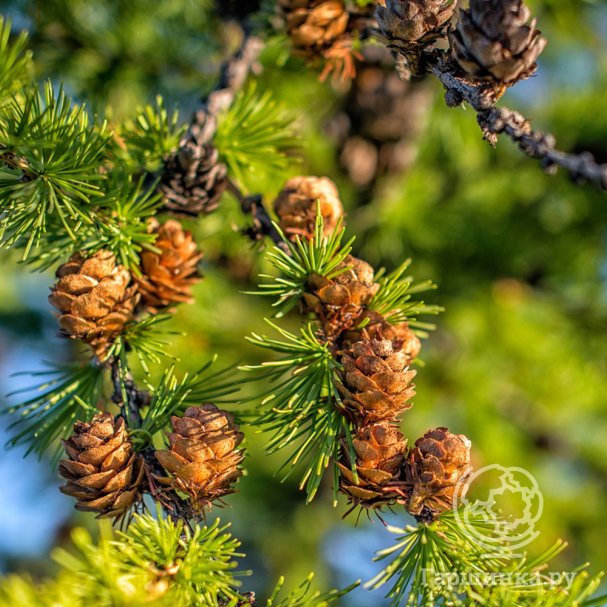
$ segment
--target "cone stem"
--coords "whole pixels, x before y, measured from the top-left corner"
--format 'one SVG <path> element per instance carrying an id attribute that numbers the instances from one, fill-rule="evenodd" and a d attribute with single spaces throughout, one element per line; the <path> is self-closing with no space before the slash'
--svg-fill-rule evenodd
<path id="1" fill-rule="evenodd" d="M 142 420 L 140 408 L 147 400 L 147 394 L 138 390 L 132 377 L 130 370 L 124 368 L 120 359 L 116 358 L 112 361 L 111 372 L 113 387 L 112 401 L 120 406 L 121 413 L 127 422 L 127 426 L 137 428 L 141 426 Z"/>

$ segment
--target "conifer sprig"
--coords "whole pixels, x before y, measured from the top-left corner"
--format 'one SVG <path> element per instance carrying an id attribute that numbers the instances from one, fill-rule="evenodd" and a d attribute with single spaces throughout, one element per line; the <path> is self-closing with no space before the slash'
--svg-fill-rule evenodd
<path id="1" fill-rule="evenodd" d="M 146 185 L 142 177 L 135 179 L 121 173 L 119 179 L 115 176 L 107 179 L 105 184 L 107 191 L 103 196 L 95 200 L 95 204 L 91 211 L 91 223 L 76 224 L 78 228 L 71 236 L 62 229 L 57 229 L 56 222 L 50 224 L 48 231 L 40 245 L 29 253 L 27 261 L 40 271 L 53 268 L 74 253 L 81 252 L 91 255 L 103 248 L 114 253 L 119 263 L 138 275 L 140 262 L 139 255 L 143 249 L 154 250 L 155 235 L 148 230 L 147 220 L 155 215 L 163 201 L 154 188 Z"/>
<path id="2" fill-rule="evenodd" d="M 91 202 L 102 195 L 100 181 L 104 178 L 100 170 L 105 159 L 110 135 L 105 124 L 92 124 L 85 106 L 73 105 L 61 89 L 56 93 L 48 81 L 41 92 L 34 88 L 25 90 L 23 94 L 15 96 L 0 115 L 0 133 L 3 143 L 0 149 L 0 160 L 4 166 L 0 178 L 0 206 L 3 234 L 1 244 L 8 247 L 18 244 L 24 248 L 24 258 L 28 257 L 30 250 L 50 228 L 50 222 L 56 219 L 70 237 L 74 239 L 79 225 L 92 223 L 93 210 Z"/>
<path id="3" fill-rule="evenodd" d="M 104 213 L 96 218 L 85 243 L 80 247 L 93 253 L 101 249 L 111 250 L 116 256 L 119 263 L 137 273 L 139 272 L 139 255 L 143 249 L 154 250 L 155 235 L 148 230 L 147 220 L 157 214 L 163 200 L 154 187 L 145 184 L 143 177 L 133 180 L 129 175 L 119 180 L 99 203 L 104 207 Z"/>
<path id="4" fill-rule="evenodd" d="M 11 416 L 12 420 L 8 427 L 12 434 L 7 444 L 10 448 L 28 444 L 27 453 L 35 453 L 41 456 L 50 451 L 53 461 L 58 461 L 61 449 L 57 439 L 68 437 L 76 420 L 88 421 L 98 412 L 94 405 L 102 395 L 104 390 L 104 368 L 90 363 L 84 365 L 76 363 L 62 366 L 57 365 L 46 371 L 19 374 L 42 378 L 43 382 L 11 393 L 8 397 L 32 392 L 36 394 L 22 403 L 7 408 L 1 413 Z"/>
<path id="5" fill-rule="evenodd" d="M 422 301 L 413 299 L 414 295 L 436 289 L 437 287 L 432 281 L 428 280 L 415 284 L 414 279 L 406 274 L 413 260 L 408 259 L 392 272 L 387 274 L 382 269 L 376 273 L 376 280 L 380 286 L 377 293 L 369 304 L 369 308 L 382 315 L 389 322 L 396 325 L 407 321 L 409 325 L 423 329 L 433 329 L 434 325 L 418 322 L 418 317 L 422 315 L 437 315 L 443 311 L 442 307 L 435 305 L 427 305 Z"/>
<path id="6" fill-rule="evenodd" d="M 28 38 L 27 32 L 23 31 L 11 41 L 11 21 L 0 17 L 0 56 L 2 60 L 0 63 L 0 107 L 27 82 L 31 75 L 31 52 L 26 49 Z"/>
<path id="7" fill-rule="evenodd" d="M 43 382 L 7 395 L 10 396 L 38 392 L 35 396 L 23 402 L 5 409 L 1 414 L 13 416 L 9 428 L 13 433 L 8 442 L 9 447 L 28 445 L 27 453 L 33 452 L 41 456 L 49 451 L 54 461 L 58 460 L 62 449 L 57 439 L 69 437 L 76 421 L 90 421 L 99 410 L 94 404 L 107 397 L 105 386 L 107 375 L 105 367 L 89 363 L 58 366 L 48 371 L 32 373 L 33 376 L 46 378 Z M 231 376 L 234 366 L 216 370 L 212 367 L 217 359 L 213 358 L 195 373 L 177 379 L 173 365 L 169 367 L 162 376 L 156 388 L 149 386 L 152 396 L 140 428 L 133 428 L 133 442 L 139 450 L 149 445 L 154 435 L 166 428 L 172 415 L 181 415 L 188 406 L 211 402 L 221 403 L 223 398 L 238 391 Z M 136 348 L 143 359 L 159 356 L 160 345 L 154 345 L 155 339 L 140 334 L 155 330 L 155 325 L 167 319 L 167 314 L 160 321 L 155 317 L 133 324 L 120 339 L 113 355 L 125 356 L 127 339 L 131 339 L 129 348 Z"/>
<path id="8" fill-rule="evenodd" d="M 209 525 L 188 525 L 168 519 L 155 518 L 150 515 L 137 515 L 125 531 L 112 533 L 110 526 L 102 525 L 99 539 L 95 542 L 89 532 L 79 527 L 72 534 L 73 549 L 59 548 L 54 551 L 53 557 L 59 567 L 57 578 L 36 585 L 26 577 L 14 576 L 0 580 L 0 607 L 54 607 L 60 606 L 84 607 L 91 604 L 100 607 L 230 607 L 253 605 L 251 594 L 242 592 L 240 578 L 251 573 L 237 570 L 237 559 L 241 558 L 240 543 L 219 520 Z M 269 607 L 329 607 L 355 587 L 357 582 L 344 589 L 321 593 L 311 589 L 312 574 L 290 592 L 283 592 L 284 582 L 282 577 L 264 606 Z"/>
<path id="9" fill-rule="evenodd" d="M 478 511 L 472 512 L 465 520 L 476 529 L 473 533 L 461 526 L 459 517 L 452 511 L 446 511 L 433 522 L 403 529 L 388 527 L 391 531 L 399 536 L 395 545 L 379 552 L 375 560 L 382 560 L 396 554 L 391 563 L 364 586 L 376 589 L 389 582 L 393 584 L 386 596 L 394 607 L 403 605 L 425 607 L 451 606 L 514 605 L 525 607 L 539 607 L 546 604 L 552 607 L 578 607 L 605 604 L 606 597 L 593 597 L 602 579 L 602 574 L 592 576 L 582 567 L 575 571 L 575 579 L 569 589 L 564 578 L 555 584 L 546 573 L 549 562 L 565 549 L 567 544 L 560 540 L 532 560 L 526 555 L 513 554 L 508 546 L 508 538 L 501 534 L 492 536 L 494 516 Z M 475 535 L 488 539 L 494 548 L 489 555 L 486 545 L 477 542 Z M 513 583 L 494 583 L 498 578 L 510 575 Z"/>
<path id="10" fill-rule="evenodd" d="M 119 129 L 119 136 L 116 140 L 116 152 L 128 165 L 132 164 L 132 168 L 143 170 L 153 173 L 161 168 L 163 160 L 177 149 L 180 138 L 185 131 L 185 126 L 179 124 L 179 115 L 177 110 L 170 112 L 166 109 L 164 100 L 161 96 L 157 96 L 154 104 L 149 104 L 143 107 L 138 107 L 135 117 L 126 121 Z"/>
<path id="11" fill-rule="evenodd" d="M 311 585 L 315 575 L 311 574 L 293 590 L 284 596 L 282 592 L 284 584 L 284 578 L 281 577 L 274 590 L 266 603 L 266 607 L 327 607 L 337 601 L 359 585 L 359 581 L 354 583 L 342 590 L 334 590 L 324 593 L 311 591 Z"/>
<path id="12" fill-rule="evenodd" d="M 252 366 L 245 366 L 242 370 L 255 373 L 257 382 L 267 385 L 266 389 L 252 399 L 259 403 L 254 424 L 273 434 L 267 445 L 268 452 L 273 453 L 286 448 L 292 449 L 280 470 L 286 469 L 285 479 L 296 469 L 303 470 L 300 487 L 305 488 L 308 502 L 313 499 L 327 469 L 338 453 L 340 437 L 345 436 L 347 441 L 351 443 L 351 430 L 349 422 L 337 409 L 340 399 L 336 384 L 336 363 L 326 344 L 320 343 L 317 339 L 312 325 L 306 326 L 296 335 L 267 321 L 284 339 L 275 339 L 255 334 L 246 339 L 255 345 L 282 355 L 279 359 Z"/>
<path id="13" fill-rule="evenodd" d="M 570 586 L 567 581 L 553 582 L 548 575 L 543 574 L 539 571 L 547 566 L 549 560 L 542 557 L 541 565 L 534 571 L 524 563 L 515 561 L 504 573 L 508 573 L 516 567 L 515 574 L 527 573 L 537 575 L 539 582 L 530 588 L 525 586 L 489 585 L 478 585 L 473 588 L 469 588 L 468 597 L 473 598 L 478 605 L 515 605 L 522 607 L 604 607 L 607 603 L 607 595 L 596 595 L 603 579 L 603 574 L 592 575 L 587 570 L 587 564 L 568 573 L 575 576 Z"/>
<path id="14" fill-rule="evenodd" d="M 141 515 L 131 524 L 127 532 L 118 532 L 113 546 L 120 552 L 119 559 L 127 571 L 155 576 L 159 579 L 170 577 L 171 596 L 177 605 L 199 604 L 213 606 L 237 600 L 239 595 L 236 589 L 241 584 L 237 578 L 248 573 L 235 571 L 237 564 L 235 559 L 245 556 L 237 551 L 241 543 L 227 531 L 229 525 L 221 525 L 218 518 L 212 525 L 188 527 L 183 521 L 173 522 L 167 519 L 154 518 L 149 515 Z"/>
<path id="15" fill-rule="evenodd" d="M 293 126 L 294 118 L 267 92 L 260 94 L 254 83 L 236 95 L 231 106 L 217 117 L 217 128 L 213 142 L 219 153 L 221 159 L 228 167 L 231 177 L 247 189 L 270 175 L 274 179 L 285 175 L 292 162 L 290 156 L 297 146 L 297 138 Z"/>
<path id="16" fill-rule="evenodd" d="M 486 550 L 457 525 L 453 511 L 447 511 L 432 523 L 428 525 L 409 526 L 404 529 L 389 527 L 390 531 L 398 535 L 396 545 L 379 552 L 375 560 L 382 560 L 397 554 L 388 566 L 364 586 L 368 588 L 376 589 L 391 581 L 392 586 L 386 596 L 394 607 L 402 605 L 421 606 L 449 604 L 461 605 L 460 597 L 464 588 L 458 583 L 443 585 L 433 583 L 433 578 L 450 573 L 474 572 L 481 573 L 488 570 L 496 571 L 506 567 L 507 552 L 504 552 L 504 560 L 493 556 L 486 560 Z M 479 515 L 468 519 L 470 523 L 480 526 L 486 534 L 486 519 Z"/>
<path id="17" fill-rule="evenodd" d="M 169 356 L 166 351 L 167 344 L 165 337 L 176 332 L 169 332 L 164 328 L 164 324 L 173 318 L 171 314 L 156 314 L 145 318 L 127 323 L 122 334 L 118 336 L 108 351 L 108 358 L 112 359 L 117 358 L 123 359 L 131 352 L 136 355 L 145 372 L 149 374 L 148 363 L 159 364 L 165 358 Z"/>
<path id="18" fill-rule="evenodd" d="M 343 243 L 344 230 L 339 222 L 335 230 L 328 236 L 323 235 L 323 217 L 317 212 L 314 235 L 310 241 L 297 238 L 294 242 L 290 242 L 281 231 L 278 225 L 274 224 L 285 244 L 286 250 L 276 245 L 267 253 L 266 258 L 277 271 L 277 276 L 263 274 L 259 276 L 267 281 L 259 285 L 260 290 L 252 293 L 276 298 L 274 305 L 277 309 L 276 318 L 282 317 L 297 304 L 308 287 L 310 276 L 319 275 L 331 280 L 348 269 L 340 266 L 351 251 L 355 236 Z"/>
<path id="19" fill-rule="evenodd" d="M 236 564 L 235 559 L 241 556 L 237 551 L 240 543 L 228 533 L 218 520 L 208 527 L 194 526 L 191 530 L 181 522 L 156 519 L 149 515 L 137 516 L 126 532 L 119 532 L 114 536 L 106 532 L 102 534 L 98 545 L 94 544 L 89 534 L 82 528 L 73 533 L 74 553 L 61 548 L 54 552 L 54 558 L 68 574 L 63 582 L 70 585 L 70 592 L 77 600 L 76 604 L 119 605 L 150 603 L 154 605 L 194 605 L 214 607 L 229 603 L 235 604 L 239 596 L 237 589 L 239 584 L 234 571 Z"/>

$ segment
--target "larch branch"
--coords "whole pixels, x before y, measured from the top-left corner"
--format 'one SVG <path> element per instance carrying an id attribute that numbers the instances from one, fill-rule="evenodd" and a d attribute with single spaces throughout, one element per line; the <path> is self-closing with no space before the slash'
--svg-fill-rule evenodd
<path id="1" fill-rule="evenodd" d="M 575 182 L 590 182 L 607 191 L 607 164 L 599 164 L 589 152 L 574 154 L 564 152 L 556 149 L 556 139 L 552 134 L 534 130 L 530 121 L 518 112 L 502 107 L 496 107 L 497 98 L 496 89 L 489 85 L 475 84 L 457 76 L 453 63 L 444 58 L 444 53 L 435 50 L 425 52 L 423 58 L 428 70 L 437 77 L 445 89 L 445 98 L 448 106 L 455 107 L 466 101 L 477 113 L 477 119 L 485 140 L 495 146 L 499 135 L 504 135 L 510 138 L 522 152 L 530 157 L 540 161 L 544 169 L 553 173 L 558 166 L 567 171 Z"/>

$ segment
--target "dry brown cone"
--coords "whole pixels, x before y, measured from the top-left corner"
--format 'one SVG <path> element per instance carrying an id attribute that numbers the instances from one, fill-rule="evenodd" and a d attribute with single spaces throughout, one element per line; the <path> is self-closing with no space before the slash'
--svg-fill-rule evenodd
<path id="1" fill-rule="evenodd" d="M 219 161 L 218 152 L 211 142 L 216 129 L 215 121 L 209 118 L 204 111 L 199 111 L 195 121 L 181 141 L 179 151 L 165 161 L 164 171 L 159 188 L 165 199 L 163 209 L 176 213 L 193 216 L 210 213 L 216 209 L 227 186 L 227 167 Z"/>
<path id="2" fill-rule="evenodd" d="M 341 267 L 348 267 L 346 271 L 331 279 L 318 275 L 312 275 L 308 282 L 309 291 L 304 294 L 304 303 L 307 309 L 317 315 L 322 323 L 326 339 L 333 339 L 343 332 L 354 327 L 363 312 L 364 308 L 373 298 L 379 289 L 379 285 L 374 282 L 374 270 L 370 265 L 361 260 L 349 255 L 342 262 Z"/>
<path id="3" fill-rule="evenodd" d="M 323 232 L 326 237 L 334 231 L 343 215 L 343 208 L 337 187 L 333 181 L 326 177 L 300 176 L 288 180 L 274 202 L 274 210 L 278 217 L 279 226 L 288 238 L 293 241 L 298 237 L 310 240 L 314 235 L 317 212 L 319 211 L 323 221 Z"/>
<path id="4" fill-rule="evenodd" d="M 536 61 L 546 44 L 546 40 L 542 38 L 529 9 L 521 0 L 471 0 L 469 11 L 461 11 L 459 25 L 450 34 L 451 49 L 453 56 L 465 72 L 477 80 L 489 81 L 498 85 L 511 86 L 520 80 L 531 76 L 536 70 Z"/>
<path id="5" fill-rule="evenodd" d="M 375 424 L 360 427 L 353 439 L 353 445 L 356 456 L 355 464 L 358 480 L 354 476 L 348 452 L 347 445 L 343 446 L 342 461 L 337 463 L 341 473 L 340 489 L 350 497 L 353 503 L 369 508 L 378 507 L 394 501 L 398 493 L 391 492 L 389 485 L 399 480 L 407 450 L 407 442 L 402 433 L 390 422 L 383 421 Z"/>
<path id="6" fill-rule="evenodd" d="M 460 482 L 464 482 L 471 472 L 470 459 L 471 442 L 466 436 L 453 434 L 443 427 L 428 431 L 422 438 L 418 439 L 408 455 L 405 470 L 405 479 L 410 488 L 410 494 L 407 510 L 415 516 L 439 513 L 452 507 L 456 485 Z"/>
<path id="7" fill-rule="evenodd" d="M 141 277 L 135 277 L 144 304 L 152 313 L 176 303 L 192 301 L 192 286 L 201 280 L 198 270 L 198 264 L 202 256 L 190 232 L 185 230 L 178 221 L 170 220 L 161 225 L 154 219 L 150 224 L 151 231 L 158 235 L 154 245 L 161 253 L 146 250 L 141 253 Z"/>
<path id="8" fill-rule="evenodd" d="M 377 21 L 380 29 L 391 46 L 405 52 L 431 44 L 444 35 L 457 6 L 457 0 L 386 0 L 384 5 L 378 5 L 376 15 Z"/>
<path id="9" fill-rule="evenodd" d="M 211 403 L 207 403 L 199 407 L 189 407 L 185 412 L 183 417 L 172 417 L 173 433 L 168 434 L 170 449 L 166 450 L 156 451 L 156 457 L 170 476 L 158 479 L 162 482 L 189 495 L 195 510 L 201 511 L 213 501 L 235 491 L 232 487 L 234 482 L 242 473 L 239 466 L 243 459 L 243 452 L 237 448 L 243 439 L 243 435 L 235 424 L 231 414 L 221 410 Z"/>
<path id="10" fill-rule="evenodd" d="M 59 464 L 59 472 L 68 482 L 59 490 L 63 493 L 77 499 L 76 509 L 82 511 L 97 512 L 99 516 L 116 518 L 125 513 L 138 498 L 144 473 L 143 459 L 134 452 L 126 430 L 124 419 L 120 416 L 116 419 L 109 413 L 98 413 L 90 423 L 78 422 L 74 425 L 74 434 L 63 443 L 69 459 L 61 460 Z"/>
<path id="11" fill-rule="evenodd" d="M 328 50 L 332 48 L 345 33 L 347 29 L 349 17 L 343 0 L 278 0 L 277 9 L 280 16 L 284 19 L 287 33 L 291 40 L 293 50 L 293 54 L 309 59 L 321 57 Z"/>
<path id="12" fill-rule="evenodd" d="M 404 350 L 395 349 L 391 341 L 371 339 L 355 343 L 341 354 L 342 369 L 341 382 L 338 386 L 342 399 L 342 404 L 347 414 L 358 424 L 367 424 L 383 420 L 394 420 L 404 411 L 412 406 L 410 401 L 416 393 L 412 382 L 416 372 L 408 367 L 410 359 Z"/>
<path id="13" fill-rule="evenodd" d="M 130 320 L 139 298 L 136 286 L 129 286 L 131 276 L 128 270 L 116 263 L 115 257 L 110 251 L 102 250 L 87 258 L 81 253 L 74 254 L 67 263 L 60 266 L 56 274 L 58 279 L 49 296 L 49 302 L 60 311 L 59 322 L 62 333 L 73 339 L 79 339 L 89 344 L 101 361 L 106 357 L 108 348 L 124 328 L 126 322 Z"/>

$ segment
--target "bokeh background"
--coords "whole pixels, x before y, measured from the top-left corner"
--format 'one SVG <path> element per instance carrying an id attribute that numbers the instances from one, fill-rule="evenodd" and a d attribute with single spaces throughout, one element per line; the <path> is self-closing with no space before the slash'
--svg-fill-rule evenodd
<path id="1" fill-rule="evenodd" d="M 410 256 L 415 278 L 431 278 L 440 286 L 426 300 L 446 307 L 423 351 L 414 407 L 405 417 L 403 430 L 412 441 L 430 427 L 445 425 L 472 438 L 476 467 L 495 463 L 526 468 L 536 477 L 546 502 L 534 553 L 562 536 L 571 546 L 555 567 L 567 569 L 590 560 L 592 571 L 607 569 L 607 253 L 607 196 L 589 187 L 575 186 L 564 175 L 550 176 L 504 141 L 494 151 L 482 141 L 472 111 L 447 109 L 435 81 L 396 88 L 398 103 L 383 105 L 372 92 L 377 73 L 362 74 L 353 90 L 321 82 L 276 39 L 265 53 L 260 84 L 291 111 L 301 139 L 301 159 L 294 158 L 290 174 L 328 175 L 338 182 L 348 214 L 348 231 L 356 235 L 355 252 L 375 265 L 391 269 Z M 209 89 L 222 58 L 239 44 L 240 31 L 235 25 L 218 19 L 212 0 L 1 0 L 1 13 L 12 18 L 15 31 L 29 29 L 39 77 L 63 82 L 69 95 L 116 121 L 160 94 L 187 119 L 199 96 Z M 375 550 L 389 546 L 394 539 L 381 523 L 342 517 L 347 506 L 332 507 L 329 485 L 308 507 L 294 477 L 283 483 L 273 474 L 282 458 L 264 455 L 265 437 L 247 429 L 248 474 L 220 517 L 231 522 L 247 556 L 242 566 L 256 571 L 249 585 L 262 594 L 282 573 L 295 582 L 314 569 L 321 589 L 369 578 L 379 566 L 371 562 Z M 536 77 L 515 87 L 503 100 L 558 136 L 561 147 L 575 151 L 591 150 L 600 162 L 607 162 L 607 1 L 537 0 L 531 3 L 549 43 Z M 216 352 L 222 363 L 259 361 L 260 353 L 245 343 L 244 336 L 262 326 L 268 303 L 245 293 L 255 282 L 260 254 L 236 230 L 244 222 L 235 202 L 227 195 L 219 211 L 192 224 L 205 251 L 204 280 L 197 288 L 195 305 L 181 307 L 170 328 L 186 334 L 170 338 L 167 350 L 177 358 L 179 371 L 194 370 Z M 77 524 L 96 529 L 93 517 L 74 513 L 71 500 L 58 493 L 59 480 L 49 464 L 16 451 L 0 451 L 0 572 L 28 570 L 37 577 L 52 573 L 51 547 L 69 543 L 69 529 Z M 52 274 L 31 274 L 9 254 L 0 256 L 0 392 L 7 393 L 33 383 L 30 377 L 14 373 L 44 369 L 44 361 L 68 360 L 77 354 L 60 337 L 46 297 Z M 345 603 L 355 606 L 381 606 L 383 593 L 358 590 Z M 274 179 L 251 180 L 250 186 L 270 199 L 281 183 Z M 385 521 L 402 526 L 410 522 L 398 511 Z"/>

